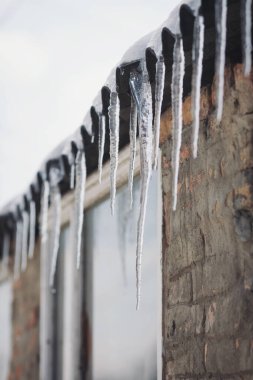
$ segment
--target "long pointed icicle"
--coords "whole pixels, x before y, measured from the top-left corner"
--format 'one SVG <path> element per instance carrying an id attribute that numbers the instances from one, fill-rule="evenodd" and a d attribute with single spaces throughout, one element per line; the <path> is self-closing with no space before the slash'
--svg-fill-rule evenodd
<path id="1" fill-rule="evenodd" d="M 15 247 L 14 266 L 14 278 L 15 280 L 19 278 L 20 274 L 21 255 L 22 251 L 22 232 L 23 230 L 22 225 L 22 221 L 18 221 L 16 225 L 16 236 Z"/>
<path id="2" fill-rule="evenodd" d="M 76 164 L 72 163 L 70 169 L 70 189 L 73 190 L 75 186 L 75 165 Z"/>
<path id="3" fill-rule="evenodd" d="M 226 39 L 226 32 L 227 10 L 227 0 L 215 0 L 215 14 L 216 36 L 216 54 L 215 63 L 216 85 L 216 93 L 217 121 L 220 122 L 222 117 L 223 108 L 224 86 L 225 61 Z"/>
<path id="4" fill-rule="evenodd" d="M 155 93 L 155 105 L 154 126 L 154 149 L 153 156 L 154 154 L 153 161 L 154 169 L 158 168 L 157 167 L 158 159 L 159 141 L 160 135 L 160 120 L 164 89 L 165 69 L 164 60 L 163 56 L 159 56 L 158 60 L 156 64 L 156 72 Z"/>
<path id="5" fill-rule="evenodd" d="M 59 248 L 60 234 L 61 209 L 61 196 L 58 185 L 53 184 L 51 191 L 52 218 L 52 226 L 53 226 L 51 239 L 52 245 L 51 251 L 52 257 L 50 275 L 50 287 L 52 288 L 54 284 L 54 280 L 56 269 L 57 260 Z"/>
<path id="6" fill-rule="evenodd" d="M 247 76 L 250 74 L 252 63 L 252 25 L 251 17 L 252 11 L 251 13 L 252 5 L 252 0 L 241 0 L 241 10 L 242 40 L 243 61 L 244 69 L 244 75 Z"/>
<path id="7" fill-rule="evenodd" d="M 43 192 L 42 191 L 41 204 L 41 213 L 40 230 L 41 240 L 41 244 L 44 245 L 47 243 L 48 235 L 48 215 L 49 195 L 49 185 L 48 181 L 44 181 Z"/>
<path id="8" fill-rule="evenodd" d="M 102 114 L 100 114 L 99 119 L 99 131 L 98 144 L 99 154 L 98 163 L 99 179 L 99 183 L 101 183 L 102 174 L 103 162 L 104 153 L 105 137 L 105 116 Z"/>
<path id="9" fill-rule="evenodd" d="M 137 298 L 136 309 L 138 310 L 140 302 L 141 284 L 141 272 L 142 258 L 143 244 L 144 228 L 146 212 L 148 192 L 152 169 L 152 97 L 150 84 L 148 79 L 148 75 L 146 71 L 144 71 L 141 95 L 141 100 L 139 116 L 140 123 L 139 127 L 140 141 L 140 156 L 141 164 L 140 171 L 141 175 L 140 204 L 140 210 L 137 229 L 137 238 L 136 261 L 136 288 L 137 292 L 136 296 Z"/>
<path id="10" fill-rule="evenodd" d="M 35 203 L 34 201 L 30 201 L 30 205 L 29 224 L 29 240 L 28 257 L 31 258 L 32 258 L 34 254 L 35 244 L 35 238 L 36 220 L 36 212 Z"/>
<path id="11" fill-rule="evenodd" d="M 128 183 L 130 202 L 130 209 L 132 209 L 133 201 L 133 187 L 134 169 L 136 153 L 136 143 L 137 123 L 137 108 L 136 103 L 133 97 L 131 97 L 131 101 L 130 122 L 129 134 L 130 142 L 130 159 L 129 166 Z"/>
<path id="12" fill-rule="evenodd" d="M 83 211 L 85 195 L 86 175 L 86 170 L 85 153 L 82 151 L 78 151 L 76 158 L 76 176 L 75 199 L 75 212 L 74 216 L 75 230 L 74 245 L 75 249 L 75 253 L 77 261 L 77 268 L 80 269 L 81 249 L 82 236 L 83 218 Z"/>
<path id="13" fill-rule="evenodd" d="M 23 222 L 22 227 L 22 251 L 21 255 L 22 259 L 21 264 L 21 270 L 24 272 L 26 270 L 27 266 L 27 262 L 28 246 L 28 239 L 29 223 L 29 219 L 28 214 L 25 210 L 24 212 L 23 210 L 22 215 Z"/>
<path id="14" fill-rule="evenodd" d="M 192 114 L 193 120 L 192 143 L 192 152 L 193 158 L 197 158 L 198 140 L 199 133 L 200 115 L 200 101 L 201 85 L 202 69 L 203 59 L 204 37 L 204 19 L 202 15 L 197 14 L 195 19 L 194 26 L 193 51 L 192 49 L 192 65 L 193 69 L 192 76 Z"/>
<path id="15" fill-rule="evenodd" d="M 110 100 L 110 104 L 108 112 L 109 112 L 109 118 L 110 140 L 110 167 L 111 201 L 111 214 L 114 215 L 114 211 L 116 192 L 116 178 L 118 163 L 118 159 L 119 137 L 119 111 L 120 107 L 119 104 L 119 100 L 117 92 L 111 92 Z"/>
<path id="16" fill-rule="evenodd" d="M 2 268 L 3 272 L 7 272 L 8 270 L 9 259 L 10 249 L 10 235 L 7 233 L 4 234 L 3 245 L 3 253 L 2 264 Z"/>
<path id="17" fill-rule="evenodd" d="M 172 198 L 172 206 L 174 212 L 176 210 L 177 200 L 177 190 L 179 170 L 180 156 L 180 152 L 182 137 L 182 112 L 183 90 L 183 82 L 185 61 L 183 48 L 183 44 L 181 36 L 176 36 L 173 53 L 173 58 L 172 81 L 171 87 L 172 99 L 172 123 L 173 121 L 172 134 L 173 143 L 172 150 L 172 167 L 173 173 Z"/>

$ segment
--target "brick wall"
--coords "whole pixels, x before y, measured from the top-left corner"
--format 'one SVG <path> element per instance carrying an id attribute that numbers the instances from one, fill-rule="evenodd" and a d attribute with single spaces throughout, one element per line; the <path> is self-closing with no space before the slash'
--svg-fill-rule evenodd
<path id="1" fill-rule="evenodd" d="M 39 277 L 40 273 L 39 262 L 39 251 L 37 248 L 33 259 L 28 261 L 28 264 L 26 272 L 21 274 L 20 278 L 13 283 L 13 297 L 12 336 L 12 358 L 11 362 L 9 380 L 37 380 L 39 377 Z"/>
<path id="2" fill-rule="evenodd" d="M 201 102 L 201 124 L 198 159 L 191 159 L 191 128 L 190 97 L 184 101 L 184 126 L 178 192 L 178 206 L 176 212 L 171 211 L 171 138 L 171 110 L 164 113 L 161 126 L 163 193 L 163 263 L 164 267 L 163 296 L 164 379 L 253 379 L 253 257 L 252 234 L 253 208 L 253 166 L 252 143 L 253 121 L 253 76 L 246 80 L 242 74 L 242 67 L 238 65 L 226 70 L 224 115 L 220 126 L 215 121 L 214 106 L 215 98 L 213 88 L 203 88 Z"/>

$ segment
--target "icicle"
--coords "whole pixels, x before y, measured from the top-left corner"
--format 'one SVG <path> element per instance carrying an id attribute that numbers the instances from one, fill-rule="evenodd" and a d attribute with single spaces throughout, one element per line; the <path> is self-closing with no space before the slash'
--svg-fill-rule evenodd
<path id="1" fill-rule="evenodd" d="M 119 104 L 119 100 L 117 92 L 111 92 L 110 100 L 110 104 L 108 112 L 109 112 L 109 118 L 110 140 L 110 172 L 111 194 L 111 210 L 112 216 L 114 213 L 114 208 L 116 192 L 116 178 L 118 163 L 118 157 L 119 135 L 119 111 L 120 107 Z"/>
<path id="2" fill-rule="evenodd" d="M 22 251 L 22 233 L 23 229 L 22 225 L 22 221 L 18 221 L 16 225 L 16 234 L 15 249 L 14 268 L 14 278 L 15 280 L 19 278 L 20 274 L 21 255 Z"/>
<path id="3" fill-rule="evenodd" d="M 183 90 L 183 82 L 185 61 L 184 56 L 183 46 L 183 42 L 181 36 L 176 36 L 173 53 L 172 83 L 171 85 L 172 103 L 172 120 L 173 124 L 172 133 L 173 144 L 172 149 L 172 162 L 173 178 L 172 195 L 173 199 L 172 203 L 173 209 L 175 212 L 177 203 L 177 189 L 179 169 L 180 156 L 180 152 L 182 136 L 182 112 Z"/>
<path id="4" fill-rule="evenodd" d="M 25 211 L 23 211 L 22 214 L 22 218 L 23 222 L 22 227 L 23 227 L 22 232 L 22 251 L 21 255 L 22 259 L 21 266 L 21 270 L 24 272 L 26 270 L 27 266 L 27 262 L 28 246 L 27 248 L 28 240 L 28 236 L 29 220 L 28 213 Z"/>
<path id="5" fill-rule="evenodd" d="M 130 160 L 129 165 L 128 184 L 130 200 L 130 209 L 132 209 L 133 201 L 133 187 L 134 169 L 136 153 L 136 143 L 137 123 L 137 108 L 136 103 L 133 97 L 131 97 L 131 101 L 130 122 L 129 134 L 130 142 Z"/>
<path id="6" fill-rule="evenodd" d="M 77 268 L 79 269 L 80 265 L 81 251 L 82 231 L 83 223 L 83 211 L 85 195 L 86 175 L 86 170 L 85 153 L 82 151 L 78 151 L 76 158 L 76 177 L 75 200 L 75 212 L 74 216 L 75 226 L 75 232 L 74 243 L 75 251 L 77 262 Z"/>
<path id="7" fill-rule="evenodd" d="M 201 86 L 202 68 L 203 58 L 204 36 L 204 19 L 202 15 L 197 14 L 195 19 L 194 26 L 193 48 L 192 53 L 192 65 L 193 69 L 192 76 L 192 112 L 193 120 L 192 143 L 192 151 L 193 159 L 197 157 L 198 138 L 199 134 L 200 112 L 200 100 Z"/>
<path id="8" fill-rule="evenodd" d="M 49 194 L 49 185 L 48 181 L 45 180 L 44 182 L 44 186 L 42 194 L 41 203 L 41 221 L 40 228 L 41 242 L 43 245 L 46 244 L 48 236 L 48 214 Z"/>
<path id="9" fill-rule="evenodd" d="M 51 288 L 53 287 L 54 283 L 54 275 L 55 277 L 57 259 L 59 248 L 60 232 L 61 210 L 61 196 L 58 185 L 54 184 L 51 188 L 50 194 L 52 211 L 52 225 L 53 229 L 52 230 L 51 243 L 52 245 L 50 250 L 51 252 L 52 257 L 50 275 L 50 284 Z"/>
<path id="10" fill-rule="evenodd" d="M 139 118 L 140 123 L 139 127 L 140 141 L 140 165 L 141 185 L 140 194 L 141 192 L 140 201 L 140 210 L 138 222 L 137 235 L 136 264 L 136 275 L 137 301 L 136 308 L 139 309 L 141 285 L 141 268 L 143 245 L 143 240 L 145 219 L 147 202 L 148 191 L 152 168 L 152 98 L 151 89 L 146 70 L 145 69 L 143 77 Z"/>
<path id="11" fill-rule="evenodd" d="M 36 212 L 35 203 L 34 201 L 30 201 L 30 205 L 29 226 L 29 242 L 28 257 L 31 258 L 32 258 L 34 254 L 35 242 L 35 238 L 36 220 Z"/>
<path id="12" fill-rule="evenodd" d="M 75 164 L 73 164 L 75 163 L 71 164 L 70 171 L 70 189 L 73 190 L 75 186 Z"/>
<path id="13" fill-rule="evenodd" d="M 160 120 L 164 89 L 165 69 L 164 60 L 163 56 L 159 56 L 158 60 L 156 64 L 156 72 L 155 93 L 155 105 L 154 126 L 154 139 L 153 164 L 155 170 L 157 168 L 158 156 L 159 145 L 160 131 Z"/>
<path id="14" fill-rule="evenodd" d="M 252 11 L 251 13 L 252 5 L 252 0 L 241 0 L 241 12 L 242 18 L 241 16 L 242 34 L 242 41 L 243 59 L 244 71 L 244 75 L 247 76 L 250 74 L 252 63 L 252 55 L 251 57 L 252 49 L 252 42 L 251 38 L 252 34 L 252 24 L 251 17 Z"/>
<path id="15" fill-rule="evenodd" d="M 215 63 L 216 85 L 216 95 L 217 117 L 217 121 L 220 122 L 222 117 L 223 107 L 224 85 L 225 60 L 226 40 L 226 32 L 227 10 L 227 0 L 215 0 L 215 13 L 216 35 L 216 56 Z"/>
<path id="16" fill-rule="evenodd" d="M 99 116 L 99 133 L 98 142 L 99 156 L 98 163 L 99 179 L 99 183 L 101 183 L 102 174 L 103 160 L 104 153 L 105 137 L 105 116 L 101 114 Z"/>
<path id="17" fill-rule="evenodd" d="M 10 235 L 7 233 L 4 234 L 3 245 L 3 250 L 2 265 L 2 269 L 5 274 L 8 270 L 9 259 L 10 247 Z"/>
<path id="18" fill-rule="evenodd" d="M 135 101 L 135 103 L 138 109 L 140 108 L 140 99 L 141 91 L 142 79 L 142 75 L 136 72 L 131 72 L 129 82 L 131 93 Z"/>

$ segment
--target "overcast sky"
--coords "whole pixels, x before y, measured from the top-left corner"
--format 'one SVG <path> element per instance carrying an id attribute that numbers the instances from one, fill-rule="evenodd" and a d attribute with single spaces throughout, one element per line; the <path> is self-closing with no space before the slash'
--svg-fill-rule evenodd
<path id="1" fill-rule="evenodd" d="M 126 1 L 114 0 L 0 0 L 0 172 L 0 207 L 19 193 L 25 191 L 46 155 L 60 142 L 80 125 L 85 114 L 91 105 L 93 99 L 104 83 L 111 70 L 130 46 L 141 37 L 156 28 L 166 19 L 178 0 L 130 0 Z"/>

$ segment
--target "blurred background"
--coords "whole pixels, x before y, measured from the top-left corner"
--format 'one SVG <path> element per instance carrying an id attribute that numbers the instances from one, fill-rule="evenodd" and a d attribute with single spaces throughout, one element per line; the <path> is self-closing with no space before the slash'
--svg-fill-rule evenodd
<path id="1" fill-rule="evenodd" d="M 168 16 L 170 11 L 179 1 L 160 0 L 155 2 L 150 0 L 130 0 L 126 1 L 112 0 L 103 1 L 99 0 L 0 0 L 0 179 L 0 207 L 19 193 L 25 191 L 45 157 L 51 150 L 78 127 L 97 93 L 105 82 L 107 77 L 124 53 L 134 42 L 160 25 Z"/>

